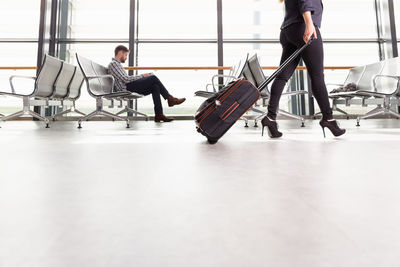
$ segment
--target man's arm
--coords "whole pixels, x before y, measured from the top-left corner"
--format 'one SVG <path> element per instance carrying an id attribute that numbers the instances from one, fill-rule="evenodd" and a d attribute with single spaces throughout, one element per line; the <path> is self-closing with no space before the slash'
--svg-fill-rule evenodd
<path id="1" fill-rule="evenodd" d="M 121 81 L 126 84 L 132 82 L 141 78 L 146 77 L 143 75 L 133 76 L 129 76 L 120 64 L 116 62 L 111 62 L 110 65 L 109 70 L 111 75 L 112 75 Z"/>

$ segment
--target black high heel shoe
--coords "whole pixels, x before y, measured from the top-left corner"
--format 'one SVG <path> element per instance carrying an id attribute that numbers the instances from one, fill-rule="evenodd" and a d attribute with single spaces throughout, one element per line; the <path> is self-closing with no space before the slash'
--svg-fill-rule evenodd
<path id="1" fill-rule="evenodd" d="M 264 134 L 264 127 L 267 127 L 270 138 L 278 138 L 282 137 L 283 134 L 282 133 L 278 131 L 278 125 L 276 121 L 270 120 L 267 116 L 263 118 L 261 122 L 262 124 L 262 137 Z"/>
<path id="2" fill-rule="evenodd" d="M 324 138 L 326 137 L 325 132 L 325 128 L 328 128 L 332 133 L 335 137 L 341 136 L 341 135 L 345 134 L 346 130 L 345 129 L 341 129 L 338 124 L 336 120 L 330 121 L 324 120 L 322 119 L 319 123 L 323 131 L 324 137 Z"/>

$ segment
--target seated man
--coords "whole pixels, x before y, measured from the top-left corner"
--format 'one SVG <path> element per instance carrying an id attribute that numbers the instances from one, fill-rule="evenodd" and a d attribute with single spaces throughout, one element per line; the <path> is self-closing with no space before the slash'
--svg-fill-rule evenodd
<path id="1" fill-rule="evenodd" d="M 122 45 L 120 45 L 115 48 L 115 55 L 108 67 L 109 74 L 113 76 L 115 80 L 115 91 L 121 91 L 126 90 L 144 95 L 152 94 L 155 112 L 155 122 L 169 122 L 174 119 L 169 118 L 164 115 L 160 95 L 166 100 L 168 100 L 169 107 L 183 103 L 187 99 L 183 98 L 176 98 L 170 95 L 168 91 L 156 76 L 149 73 L 136 76 L 129 76 L 123 68 L 122 63 L 125 63 L 129 53 L 129 49 Z"/>

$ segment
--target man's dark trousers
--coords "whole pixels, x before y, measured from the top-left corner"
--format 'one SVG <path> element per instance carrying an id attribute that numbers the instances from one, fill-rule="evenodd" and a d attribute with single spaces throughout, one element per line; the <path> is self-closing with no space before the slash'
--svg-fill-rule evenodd
<path id="1" fill-rule="evenodd" d="M 165 87 L 158 78 L 154 75 L 149 75 L 151 76 L 141 78 L 137 80 L 130 83 L 126 84 L 128 91 L 133 92 L 144 95 L 152 94 L 154 105 L 155 114 L 163 114 L 163 109 L 161 101 L 160 94 L 166 100 L 171 96 Z"/>

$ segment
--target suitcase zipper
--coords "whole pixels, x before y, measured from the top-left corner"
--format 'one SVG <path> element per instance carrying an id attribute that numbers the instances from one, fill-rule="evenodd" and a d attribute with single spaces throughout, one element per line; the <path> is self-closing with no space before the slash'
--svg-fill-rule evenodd
<path id="1" fill-rule="evenodd" d="M 236 81 L 232 84 L 231 85 L 229 89 L 227 90 L 221 95 L 217 98 L 218 100 L 225 96 L 229 91 L 230 93 L 230 89 L 231 90 L 237 85 L 244 80 L 243 79 L 242 77 L 241 79 L 240 79 Z"/>
<path id="2" fill-rule="evenodd" d="M 197 119 L 197 120 L 201 120 L 203 116 L 204 117 L 207 113 L 208 115 L 209 110 L 215 106 L 215 102 L 213 103 L 211 103 L 200 112 L 200 113 L 198 114 L 202 113 L 199 117 L 199 114 Z M 204 109 L 204 113 L 203 111 Z"/>
<path id="3" fill-rule="evenodd" d="M 245 82 L 242 80 L 234 87 L 233 87 L 228 91 L 227 92 L 227 93 L 219 97 L 218 99 L 218 101 L 219 99 L 222 104 L 229 96 L 230 95 L 238 88 L 241 86 L 239 85 L 241 85 Z"/>
<path id="4" fill-rule="evenodd" d="M 203 116 L 205 111 L 215 104 L 215 101 L 214 101 L 212 102 L 211 102 L 200 111 L 197 113 L 196 117 L 201 118 L 199 117 Z"/>
<path id="5" fill-rule="evenodd" d="M 239 103 L 235 101 L 221 116 L 222 121 L 223 120 L 225 120 L 239 107 Z"/>
<path id="6" fill-rule="evenodd" d="M 212 109 L 209 109 L 205 114 L 204 112 L 204 116 L 200 119 L 199 124 L 201 124 L 204 120 L 205 119 L 214 111 L 215 111 L 215 107 L 213 108 L 209 107 Z"/>

